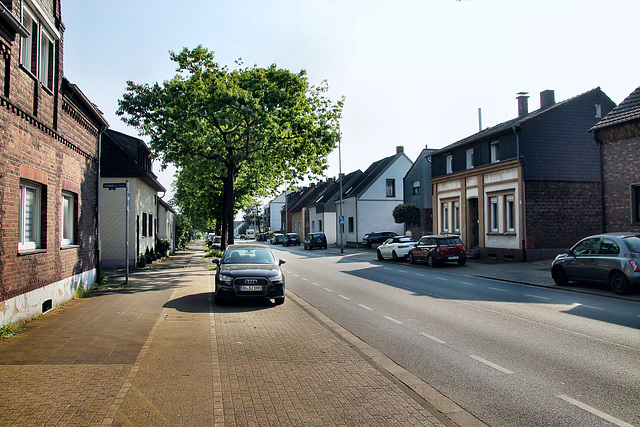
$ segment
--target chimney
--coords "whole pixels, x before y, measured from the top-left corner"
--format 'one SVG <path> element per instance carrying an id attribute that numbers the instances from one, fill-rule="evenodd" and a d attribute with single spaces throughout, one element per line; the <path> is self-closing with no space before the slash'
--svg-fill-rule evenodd
<path id="1" fill-rule="evenodd" d="M 545 108 L 555 104 L 555 98 L 554 91 L 552 90 L 546 90 L 542 92 L 540 92 L 540 104 L 541 108 Z"/>
<path id="2" fill-rule="evenodd" d="M 402 146 L 397 146 L 396 149 L 396 154 L 398 154 L 404 152 L 404 147 Z"/>
<path id="3" fill-rule="evenodd" d="M 516 98 L 518 101 L 518 117 L 522 117 L 528 114 L 528 92 L 519 92 L 517 97 Z"/>

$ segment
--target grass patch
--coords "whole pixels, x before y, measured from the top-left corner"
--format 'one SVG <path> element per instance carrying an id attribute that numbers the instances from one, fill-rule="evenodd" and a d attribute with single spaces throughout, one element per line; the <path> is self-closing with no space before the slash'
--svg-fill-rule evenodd
<path id="1" fill-rule="evenodd" d="M 204 257 L 207 258 L 221 258 L 224 252 L 218 249 L 205 249 L 205 253 Z"/>
<path id="2" fill-rule="evenodd" d="M 8 338 L 13 336 L 24 329 L 22 324 L 18 323 L 9 323 L 0 327 L 0 339 Z"/>

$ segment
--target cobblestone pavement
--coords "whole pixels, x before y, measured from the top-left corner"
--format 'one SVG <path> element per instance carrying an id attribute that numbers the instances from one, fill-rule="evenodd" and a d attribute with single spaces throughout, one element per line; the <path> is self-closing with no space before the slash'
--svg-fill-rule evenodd
<path id="1" fill-rule="evenodd" d="M 91 297 L 73 301 L 28 323 L 26 330 L 0 343 L 0 425 L 105 425 L 218 425 L 223 426 L 382 425 L 482 425 L 475 418 L 327 319 L 292 293 L 282 307 L 259 303 L 229 304 L 220 308 L 212 303 L 212 277 L 210 260 L 202 258 L 201 246 L 194 244 L 191 248 L 147 269 L 132 271 L 128 287 L 115 286 L 101 290 Z M 117 270 L 110 273 L 111 283 L 118 284 L 124 279 Z"/>

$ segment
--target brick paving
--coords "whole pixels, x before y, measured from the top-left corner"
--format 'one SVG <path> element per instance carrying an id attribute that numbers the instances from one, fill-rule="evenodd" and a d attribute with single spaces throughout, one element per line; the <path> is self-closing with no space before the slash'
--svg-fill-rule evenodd
<path id="1" fill-rule="evenodd" d="M 440 414 L 436 417 L 432 406 L 388 373 L 400 367 L 382 369 L 354 347 L 355 337 L 350 341 L 336 333 L 316 316 L 294 294 L 284 305 L 275 307 L 261 303 L 230 304 L 220 307 L 212 303 L 210 261 L 202 258 L 201 246 L 193 245 L 191 249 L 147 269 L 132 271 L 129 287 L 102 290 L 89 298 L 74 301 L 29 323 L 25 331 L 0 343 L 0 425 L 106 426 L 143 425 L 287 426 L 454 425 Z M 114 270 L 110 278 L 117 283 L 122 279 Z"/>

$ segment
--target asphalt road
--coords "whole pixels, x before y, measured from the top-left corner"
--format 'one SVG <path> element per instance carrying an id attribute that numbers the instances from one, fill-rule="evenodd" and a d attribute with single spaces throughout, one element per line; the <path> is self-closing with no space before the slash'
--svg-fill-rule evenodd
<path id="1" fill-rule="evenodd" d="M 376 348 L 486 423 L 493 426 L 531 426 L 536 425 L 577 426 L 640 425 L 640 303 L 605 297 L 464 276 L 455 273 L 455 268 L 432 269 L 387 261 L 379 262 L 372 257 L 331 255 L 323 251 L 273 247 L 277 256 L 287 260 L 284 269 L 288 288 L 355 335 Z"/>

